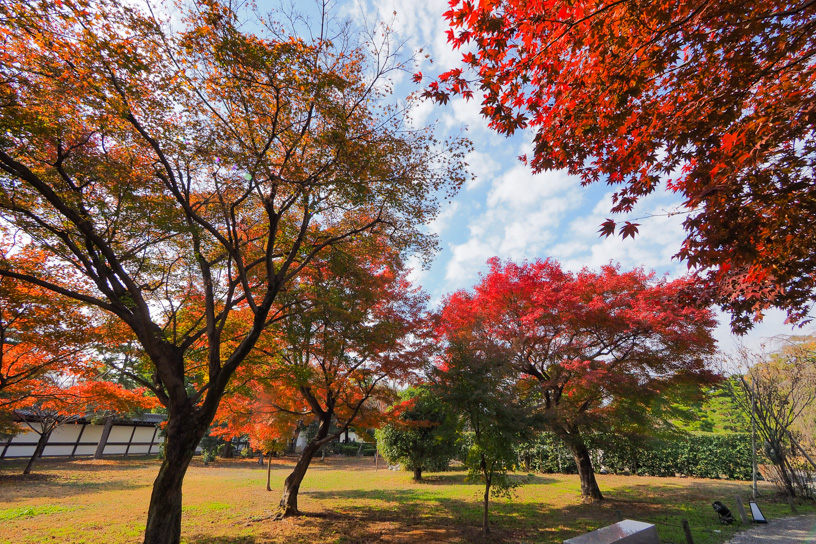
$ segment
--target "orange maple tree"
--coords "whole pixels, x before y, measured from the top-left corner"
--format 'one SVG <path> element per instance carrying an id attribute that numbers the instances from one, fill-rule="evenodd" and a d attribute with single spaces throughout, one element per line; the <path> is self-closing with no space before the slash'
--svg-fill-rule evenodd
<path id="1" fill-rule="evenodd" d="M 275 301 L 317 255 L 344 239 L 386 233 L 396 250 L 428 256 L 435 242 L 418 228 L 435 215 L 438 205 L 435 195 L 455 190 L 464 180 L 462 141 L 438 142 L 430 129 L 410 129 L 403 106 L 390 102 L 383 80 L 400 65 L 389 54 L 372 58 L 372 50 L 334 24 L 326 12 L 306 38 L 269 17 L 246 24 L 226 1 L 206 0 L 180 8 L 180 24 L 173 26 L 142 6 L 113 0 L 40 0 L 0 3 L 0 182 L 0 210 L 5 221 L 26 234 L 17 242 L 45 251 L 53 264 L 71 269 L 77 281 L 67 283 L 43 270 L 22 271 L 0 259 L 0 276 L 39 286 L 101 310 L 127 327 L 137 341 L 149 370 L 131 377 L 150 390 L 168 411 L 164 460 L 152 488 L 144 541 L 151 544 L 180 542 L 183 479 L 197 445 L 209 426 L 233 374 L 246 360 L 277 312 Z"/>
<path id="2" fill-rule="evenodd" d="M 244 368 L 238 381 L 243 385 L 224 400 L 219 418 L 227 423 L 224 435 L 248 434 L 254 444 L 286 443 L 300 430 L 315 422 L 318 431 L 307 442 L 292 473 L 286 478 L 279 508 L 279 518 L 298 514 L 298 494 L 301 483 L 316 452 L 353 426 L 359 429 L 376 428 L 386 416 L 386 408 L 394 398 L 392 382 L 411 383 L 425 361 L 428 351 L 425 312 L 426 296 L 408 282 L 406 270 L 399 253 L 389 248 L 387 238 L 375 243 L 363 241 L 341 244 L 311 263 L 302 276 L 300 282 L 281 297 L 281 303 L 287 306 L 288 315 L 273 325 L 269 334 L 256 344 L 254 357 L 260 362 Z"/>
<path id="3" fill-rule="evenodd" d="M 88 316 L 82 312 L 81 305 L 69 298 L 56 296 L 51 292 L 38 286 L 8 277 L 0 277 L 0 415 L 0 419 L 7 423 L 14 408 L 31 399 L 48 397 L 48 393 L 42 387 L 43 376 L 50 372 L 74 374 L 87 371 L 90 363 L 87 352 L 95 337 L 88 326 Z M 11 254 L 4 250 L 5 262 L 12 263 L 16 271 L 41 269 L 47 264 L 43 252 L 29 250 Z M 11 245 L 3 238 L 3 249 L 7 250 Z"/>
<path id="4" fill-rule="evenodd" d="M 482 97 L 482 112 L 495 130 L 506 135 L 525 128 L 533 133 L 533 155 L 524 158 L 535 172 L 562 167 L 580 176 L 584 184 L 604 182 L 615 188 L 612 213 L 630 213 L 640 199 L 664 186 L 682 197 L 687 237 L 677 255 L 695 269 L 710 287 L 710 297 L 732 313 L 732 329 L 745 332 L 767 307 L 785 308 L 790 322 L 804 321 L 816 298 L 816 211 L 813 174 L 816 163 L 816 5 L 809 0 L 731 1 L 712 2 L 645 0 L 630 1 L 610 0 L 450 0 L 448 43 L 463 50 L 462 66 L 443 73 L 427 87 L 425 95 L 444 103 L 453 95 Z M 625 237 L 635 235 L 639 225 L 631 219 L 617 229 Z M 601 234 L 613 235 L 618 225 L 610 218 L 601 227 Z"/>

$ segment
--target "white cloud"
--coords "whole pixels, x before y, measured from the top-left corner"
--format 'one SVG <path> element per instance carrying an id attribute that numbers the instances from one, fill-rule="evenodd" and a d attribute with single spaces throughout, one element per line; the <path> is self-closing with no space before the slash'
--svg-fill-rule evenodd
<path id="1" fill-rule="evenodd" d="M 412 255 L 406 260 L 406 264 L 410 271 L 407 276 L 407 279 L 414 285 L 421 285 L 423 281 L 428 275 L 428 270 L 423 269 L 422 262 L 418 256 Z"/>
<path id="2" fill-rule="evenodd" d="M 769 353 L 779 348 L 779 336 L 798 335 L 816 335 L 816 330 L 813 326 L 800 328 L 785 324 L 786 313 L 780 310 L 770 310 L 765 313 L 763 321 L 755 324 L 753 329 L 743 336 L 738 336 L 731 334 L 730 323 L 730 316 L 718 310 L 717 315 L 719 323 L 714 332 L 714 336 L 718 341 L 719 350 L 728 355 L 736 355 L 741 345 L 754 352 L 764 352 Z M 728 369 L 734 371 L 741 369 Z"/>
<path id="3" fill-rule="evenodd" d="M 428 227 L 431 232 L 439 236 L 441 236 L 450 223 L 457 215 L 460 210 L 461 205 L 458 201 L 454 202 L 443 208 L 442 212 L 438 214 L 436 218 L 429 223 Z"/>
<path id="4" fill-rule="evenodd" d="M 447 25 L 442 15 L 449 7 L 446 0 L 402 0 L 387 2 L 357 2 L 364 7 L 364 11 L 382 20 L 389 21 L 401 40 L 412 50 L 422 49 L 431 54 L 433 60 L 443 67 L 448 67 L 458 63 L 461 54 L 452 51 L 447 42 L 445 32 Z"/>
<path id="5" fill-rule="evenodd" d="M 512 162 L 510 169 L 492 180 L 486 198 L 486 210 L 470 217 L 468 224 L 469 235 L 465 242 L 451 245 L 451 257 L 447 264 L 445 278 L 451 289 L 466 286 L 476 278 L 478 271 L 483 270 L 487 259 L 494 256 L 518 261 L 542 256 L 544 249 L 556 239 L 558 228 L 566 215 L 581 206 L 582 198 L 577 180 L 560 172 L 554 172 L 538 175 L 531 174 L 528 169 Z M 486 154 L 479 158 L 489 160 L 487 168 L 490 173 L 499 163 Z"/>
<path id="6" fill-rule="evenodd" d="M 489 239 L 482 239 L 477 236 L 473 236 L 464 244 L 451 244 L 452 257 L 447 264 L 445 278 L 452 289 L 467 287 L 475 280 L 479 271 L 483 269 L 486 261 L 496 255 L 497 240 L 495 238 Z"/>
<path id="7" fill-rule="evenodd" d="M 562 171 L 555 171 L 534 175 L 529 168 L 517 162 L 513 167 L 502 176 L 496 180 L 488 194 L 487 201 L 489 207 L 499 207 L 505 205 L 514 210 L 538 208 L 549 199 L 558 195 L 564 195 L 578 203 L 580 184 L 577 178 L 568 175 Z"/>
<path id="8" fill-rule="evenodd" d="M 474 175 L 464 188 L 469 192 L 483 185 L 488 180 L 492 178 L 500 169 L 500 164 L 489 154 L 478 151 L 471 151 L 465 159 L 468 164 L 468 168 Z"/>
<path id="9" fill-rule="evenodd" d="M 478 100 L 473 99 L 469 100 L 459 97 L 454 97 L 445 107 L 443 111 L 442 120 L 443 125 L 448 129 L 457 129 L 464 125 L 472 132 L 476 131 L 489 132 L 487 122 L 483 117 L 481 113 L 481 106 Z"/>
<path id="10" fill-rule="evenodd" d="M 604 238 L 598 232 L 602 222 L 611 215 L 609 211 L 612 206 L 612 192 L 607 192 L 600 197 L 592 210 L 587 214 L 574 218 L 563 230 L 564 236 L 570 242 L 557 244 L 551 248 L 551 255 L 562 262 L 565 268 L 576 270 L 584 267 L 597 268 L 610 262 L 620 263 L 624 268 L 643 267 L 648 270 L 669 271 L 674 277 L 682 275 L 687 271 L 685 265 L 671 258 L 679 249 L 685 236 L 682 226 L 683 217 L 679 215 L 669 215 L 665 212 L 674 208 L 679 202 L 672 201 L 674 197 L 663 192 L 658 192 L 643 199 L 629 217 L 614 217 L 619 221 L 628 219 L 640 225 L 638 236 L 624 240 L 617 234 Z M 592 194 L 591 189 L 583 188 L 585 194 Z"/>
<path id="11" fill-rule="evenodd" d="M 416 129 L 426 126 L 433 111 L 437 108 L 436 104 L 429 100 L 417 100 L 412 103 L 408 123 L 410 127 Z"/>
<path id="12" fill-rule="evenodd" d="M 528 259 L 538 253 L 537 249 L 549 243 L 554 237 L 552 217 L 547 214 L 537 214 L 522 220 L 510 222 L 504 227 L 504 236 L 498 254 L 516 260 Z"/>

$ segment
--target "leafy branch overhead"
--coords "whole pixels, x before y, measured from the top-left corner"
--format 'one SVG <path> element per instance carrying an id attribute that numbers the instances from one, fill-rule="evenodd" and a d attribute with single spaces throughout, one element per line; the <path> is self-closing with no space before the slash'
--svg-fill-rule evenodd
<path id="1" fill-rule="evenodd" d="M 463 50 L 461 63 L 427 84 L 424 95 L 444 104 L 453 96 L 481 98 L 481 111 L 496 131 L 507 136 L 525 128 L 533 133 L 533 154 L 523 158 L 535 172 L 564 168 L 587 184 L 602 182 L 614 187 L 612 212 L 627 214 L 646 196 L 662 188 L 678 195 L 684 204 L 686 238 L 676 256 L 686 261 L 711 288 L 707 296 L 732 314 L 732 329 L 743 332 L 769 307 L 785 309 L 791 322 L 803 322 L 816 299 L 814 173 L 816 162 L 816 5 L 808 0 L 682 2 L 597 0 L 489 0 L 477 2 L 452 0 L 446 14 L 450 47 Z M 606 219 L 599 232 L 607 237 L 616 231 L 625 238 L 637 234 L 636 224 Z"/>

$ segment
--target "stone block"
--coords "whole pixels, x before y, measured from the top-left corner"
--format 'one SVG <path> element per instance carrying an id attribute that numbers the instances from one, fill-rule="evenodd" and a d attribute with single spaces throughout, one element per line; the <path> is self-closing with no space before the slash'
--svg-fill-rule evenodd
<path id="1" fill-rule="evenodd" d="M 564 541 L 564 544 L 659 544 L 658 534 L 655 525 L 632 520 L 624 520 L 612 525 Z"/>

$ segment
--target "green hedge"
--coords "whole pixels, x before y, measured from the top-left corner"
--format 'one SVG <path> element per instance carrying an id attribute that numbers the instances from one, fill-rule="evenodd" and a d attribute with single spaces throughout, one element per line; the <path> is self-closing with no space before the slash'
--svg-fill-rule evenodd
<path id="1" fill-rule="evenodd" d="M 357 456 L 360 449 L 360 442 L 350 442 L 348 443 L 336 443 L 332 448 L 333 452 L 347 456 Z M 363 444 L 361 455 L 366 456 L 374 456 L 376 448 L 374 444 L 364 443 Z"/>
<path id="2" fill-rule="evenodd" d="M 517 448 L 519 460 L 519 467 L 527 471 L 532 471 L 544 473 L 554 473 L 577 474 L 577 466 L 571 452 L 560 440 L 550 433 L 542 433 L 533 441 L 523 444 Z"/>
<path id="3" fill-rule="evenodd" d="M 745 480 L 751 479 L 751 435 L 743 434 L 715 435 L 695 434 L 687 437 L 670 440 L 653 440 L 647 445 L 636 447 L 623 443 L 617 446 L 606 446 L 603 451 L 602 460 L 603 466 L 614 472 L 630 471 L 634 474 L 652 476 L 673 476 L 677 474 L 702 478 L 719 478 Z"/>
<path id="4" fill-rule="evenodd" d="M 733 434 L 721 435 L 698 433 L 691 435 L 669 439 L 649 439 L 637 443 L 620 436 L 608 435 L 598 435 L 594 437 L 590 446 L 593 465 L 598 472 L 603 467 L 614 473 L 629 473 L 647 476 L 673 476 L 680 474 L 691 477 L 751 480 L 751 439 L 749 434 Z M 519 469 L 547 473 L 558 473 L 575 474 L 577 470 L 571 453 L 561 441 L 549 433 L 542 433 L 536 439 L 518 448 Z"/>

